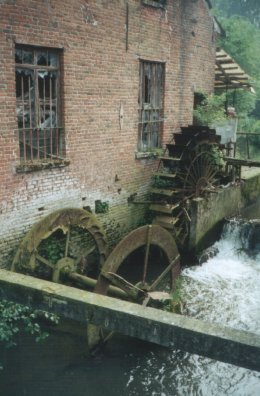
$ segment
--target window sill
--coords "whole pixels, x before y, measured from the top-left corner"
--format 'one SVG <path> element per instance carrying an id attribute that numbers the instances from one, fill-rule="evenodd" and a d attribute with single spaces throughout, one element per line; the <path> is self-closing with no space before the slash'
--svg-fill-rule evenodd
<path id="1" fill-rule="evenodd" d="M 21 163 L 21 164 L 16 166 L 16 173 L 29 173 L 43 170 L 47 169 L 48 170 L 55 168 L 62 168 L 68 166 L 70 163 L 70 161 L 66 159 L 58 159 L 60 160 L 40 161 L 33 161 Z"/>
<path id="2" fill-rule="evenodd" d="M 165 9 L 166 5 L 166 1 L 162 1 L 146 0 L 142 0 L 142 4 L 146 6 L 148 6 L 161 9 Z"/>
<path id="3" fill-rule="evenodd" d="M 146 151 L 148 152 L 136 152 L 135 155 L 135 159 L 157 159 L 159 156 L 160 155 L 156 152 L 150 152 Z"/>

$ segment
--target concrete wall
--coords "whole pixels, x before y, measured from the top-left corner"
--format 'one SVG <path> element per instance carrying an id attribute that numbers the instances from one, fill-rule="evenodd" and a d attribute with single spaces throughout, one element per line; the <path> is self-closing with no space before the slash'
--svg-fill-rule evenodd
<path id="1" fill-rule="evenodd" d="M 202 321 L 188 316 L 180 315 L 149 307 L 145 307 L 138 304 L 113 298 L 42 280 L 0 269 L 0 298 L 26 305 L 33 308 L 44 310 L 74 321 L 74 332 L 76 322 L 86 323 L 88 327 L 88 340 L 89 346 L 94 346 L 93 340 L 99 341 L 100 326 L 109 331 L 120 333 L 168 347 L 184 351 L 250 369 L 260 371 L 260 335 L 239 330 L 216 324 Z M 92 333 L 96 334 L 95 340 Z"/>
<path id="2" fill-rule="evenodd" d="M 238 216 L 244 213 L 247 214 L 246 208 L 259 206 L 260 200 L 260 173 L 259 171 L 251 176 L 249 175 L 239 184 L 224 188 L 217 193 L 212 194 L 205 198 L 196 198 L 191 203 L 191 216 L 189 248 L 197 252 L 208 246 L 215 241 L 221 230 L 223 225 L 224 219 L 233 216 Z"/>
<path id="3" fill-rule="evenodd" d="M 215 35 L 207 4 L 204 0 L 168 0 L 165 9 L 144 6 L 141 0 L 129 0 L 128 50 L 126 52 L 126 0 L 45 0 L 2 0 L 0 4 L 0 211 L 1 218 L 0 237 L 0 265 L 4 265 L 12 255 L 23 235 L 37 220 L 59 208 L 88 206 L 94 211 L 96 199 L 109 203 L 109 213 L 100 216 L 112 245 L 130 230 L 136 227 L 143 215 L 143 206 L 128 206 L 127 199 L 134 192 L 141 198 L 146 192 L 150 183 L 150 177 L 157 165 L 156 159 L 136 159 L 138 123 L 139 58 L 166 63 L 165 100 L 165 120 L 163 132 L 163 143 L 168 142 L 173 132 L 192 122 L 193 90 L 213 91 L 215 56 Z M 65 130 L 66 156 L 70 163 L 68 167 L 17 174 L 16 168 L 19 163 L 19 147 L 16 114 L 15 64 L 15 43 L 62 49 L 62 85 L 61 89 L 63 121 Z M 120 130 L 119 115 L 120 104 L 123 109 L 123 125 Z"/>

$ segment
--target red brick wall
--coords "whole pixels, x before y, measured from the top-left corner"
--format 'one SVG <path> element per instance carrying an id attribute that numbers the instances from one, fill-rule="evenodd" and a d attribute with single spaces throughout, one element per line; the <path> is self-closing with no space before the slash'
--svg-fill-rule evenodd
<path id="1" fill-rule="evenodd" d="M 0 212 L 1 218 L 0 241 L 0 257 L 4 266 L 4 259 L 16 247 L 25 231 L 42 216 L 62 207 L 77 207 L 90 206 L 94 211 L 94 202 L 98 199 L 109 202 L 109 215 L 100 216 L 108 232 L 112 245 L 140 221 L 142 207 L 127 204 L 127 198 L 135 192 L 140 199 L 146 191 L 150 181 L 150 176 L 158 164 L 152 159 L 135 160 L 135 154 L 137 145 L 138 125 L 139 58 L 166 62 L 164 142 L 170 141 L 173 130 L 192 122 L 193 91 L 202 89 L 209 92 L 213 91 L 215 50 L 213 23 L 204 0 L 168 0 L 166 10 L 141 5 L 141 0 L 129 0 L 129 17 L 128 50 L 126 52 L 126 0 L 3 0 L 0 4 L 0 177 Z M 28 174 L 18 174 L 15 170 L 19 157 L 15 112 L 16 108 L 14 50 L 16 43 L 63 48 L 63 108 L 67 158 L 71 165 L 62 169 L 44 170 Z M 120 103 L 124 111 L 123 126 L 120 130 L 119 117 Z"/>

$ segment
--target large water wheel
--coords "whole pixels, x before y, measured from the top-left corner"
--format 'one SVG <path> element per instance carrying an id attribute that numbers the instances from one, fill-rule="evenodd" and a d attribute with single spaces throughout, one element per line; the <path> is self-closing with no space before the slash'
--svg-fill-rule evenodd
<path id="1" fill-rule="evenodd" d="M 109 256 L 105 263 L 99 276 L 93 292 L 105 295 L 113 295 L 116 287 L 125 294 L 122 297 L 145 306 L 149 305 L 157 307 L 163 307 L 163 305 L 171 300 L 171 293 L 174 289 L 176 280 L 180 272 L 180 257 L 176 243 L 168 231 L 157 225 L 147 225 L 134 230 L 122 239 Z M 107 339 L 108 335 L 103 333 L 102 329 L 95 326 L 88 325 L 88 341 L 91 348 Z"/>
<path id="2" fill-rule="evenodd" d="M 179 247 L 184 247 L 189 233 L 189 202 L 192 198 L 206 195 L 211 192 L 216 192 L 218 185 L 226 178 L 225 172 L 223 148 L 220 142 L 221 138 L 214 130 L 207 127 L 197 127 L 191 126 L 182 128 L 182 133 L 174 133 L 173 139 L 173 143 L 167 144 L 167 149 L 168 155 L 163 155 L 160 159 L 158 170 L 154 176 L 154 185 L 151 191 L 152 198 L 154 202 L 149 208 L 155 213 L 153 224 L 158 224 L 170 231 L 174 235 Z"/>
<path id="3" fill-rule="evenodd" d="M 171 235 L 161 227 L 156 225 L 148 225 L 139 228 L 128 234 L 115 248 L 109 256 L 104 265 L 100 274 L 94 292 L 102 294 L 109 294 L 109 284 L 121 287 L 129 294 L 129 299 L 138 300 L 138 294 L 141 299 L 148 297 L 150 293 L 156 290 L 166 290 L 171 291 L 174 286 L 174 282 L 180 271 L 180 257 L 178 253 L 177 245 Z"/>
<path id="4" fill-rule="evenodd" d="M 101 226 L 94 215 L 87 211 L 73 208 L 74 209 L 62 209 L 50 214 L 34 225 L 26 235 L 19 247 L 12 264 L 12 270 L 16 270 L 28 273 L 38 277 L 56 282 L 64 280 L 60 278 L 64 275 L 66 267 L 74 272 L 83 275 L 97 276 L 108 255 L 107 244 L 104 232 Z"/>

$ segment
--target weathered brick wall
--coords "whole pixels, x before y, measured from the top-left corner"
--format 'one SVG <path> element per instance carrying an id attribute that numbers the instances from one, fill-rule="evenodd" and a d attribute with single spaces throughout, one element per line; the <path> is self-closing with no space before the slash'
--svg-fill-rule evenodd
<path id="1" fill-rule="evenodd" d="M 145 194 L 150 182 L 150 177 L 158 162 L 153 159 L 135 160 L 138 131 L 139 58 L 166 62 L 164 143 L 169 141 L 173 131 L 192 122 L 193 90 L 200 90 L 213 91 L 215 51 L 213 23 L 204 0 L 168 0 L 166 10 L 143 6 L 140 0 L 129 0 L 129 19 L 128 48 L 126 52 L 126 0 L 118 0 L 1 0 L 0 5 L 0 211 L 1 216 L 0 239 L 0 261 L 3 265 L 16 248 L 24 233 L 34 223 L 45 215 L 59 208 L 89 206 L 94 211 L 95 199 L 109 202 L 109 214 L 99 216 L 106 228 L 111 244 L 115 243 L 142 220 L 143 206 L 128 205 L 127 198 L 135 192 L 139 199 Z M 43 46 L 63 49 L 62 97 L 67 157 L 70 161 L 70 166 L 60 169 L 44 170 L 32 173 L 16 173 L 15 167 L 19 162 L 19 152 L 16 119 L 15 74 L 14 53 L 15 43 Z M 120 103 L 124 109 L 123 126 L 120 130 L 119 115 Z"/>

